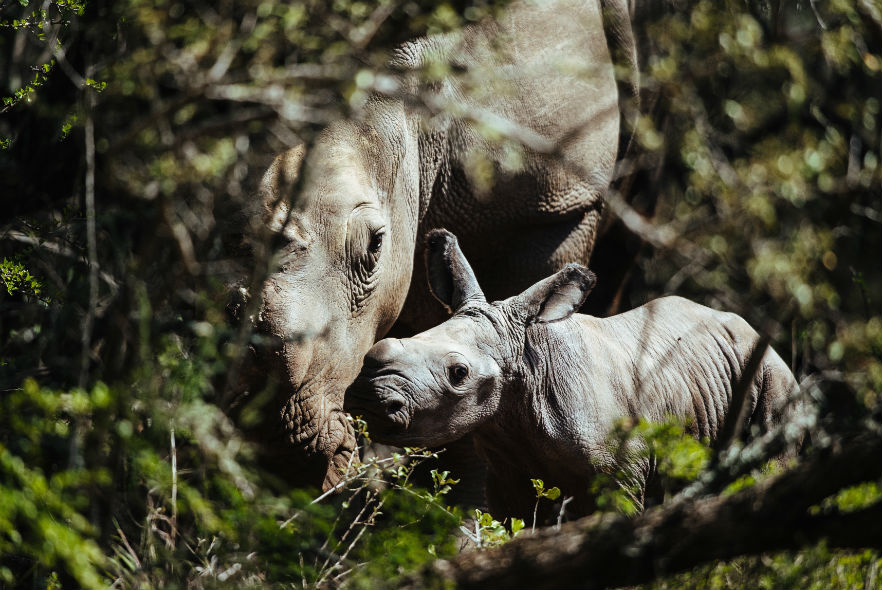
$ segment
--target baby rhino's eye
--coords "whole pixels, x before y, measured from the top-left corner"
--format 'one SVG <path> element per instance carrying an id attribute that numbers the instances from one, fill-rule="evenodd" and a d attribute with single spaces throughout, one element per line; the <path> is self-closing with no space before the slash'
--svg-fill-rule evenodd
<path id="1" fill-rule="evenodd" d="M 467 367 L 462 364 L 453 364 L 448 369 L 448 373 L 450 381 L 455 385 L 462 383 L 468 375 L 469 372 Z"/>

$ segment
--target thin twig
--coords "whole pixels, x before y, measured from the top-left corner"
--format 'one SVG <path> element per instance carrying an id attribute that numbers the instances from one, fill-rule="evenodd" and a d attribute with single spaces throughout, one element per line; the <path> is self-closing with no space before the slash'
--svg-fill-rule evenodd
<path id="1" fill-rule="evenodd" d="M 531 530 L 531 534 L 534 534 L 536 529 L 536 525 L 538 508 L 540 498 L 538 495 L 534 506 L 533 516 L 533 520 Z"/>
<path id="2" fill-rule="evenodd" d="M 6 239 L 16 241 L 36 247 L 47 251 L 53 254 L 90 264 L 87 258 L 86 260 L 82 255 L 71 248 L 59 243 L 38 238 L 16 231 L 8 231 L 0 235 L 0 239 Z M 100 270 L 96 263 L 99 277 L 114 291 L 118 290 L 119 284 L 113 276 L 106 272 Z"/>
<path id="3" fill-rule="evenodd" d="M 138 568 L 142 569 L 143 567 L 139 559 L 137 554 L 131 546 L 125 534 L 122 530 L 118 523 L 119 522 L 114 522 L 117 531 L 122 541 Z"/>
<path id="4" fill-rule="evenodd" d="M 87 379 L 90 356 L 90 344 L 94 319 L 97 306 L 98 290 L 98 273 L 95 198 L 95 147 L 94 124 L 92 112 L 95 105 L 94 92 L 86 90 L 85 147 L 86 170 L 85 179 L 85 198 L 87 243 L 89 267 L 89 290 L 88 307 L 83 326 L 81 360 L 81 369 L 79 383 L 80 387 L 84 387 Z"/>
<path id="5" fill-rule="evenodd" d="M 379 29 L 382 24 L 395 10 L 399 6 L 399 2 L 388 2 L 377 6 L 370 16 L 367 22 L 351 32 L 349 36 L 354 48 L 358 50 L 362 50 L 368 45 Z"/>
<path id="6" fill-rule="evenodd" d="M 177 462 L 176 451 L 175 430 L 173 424 L 170 429 L 171 466 L 172 472 L 171 511 L 172 509 L 171 524 L 171 534 L 172 546 L 174 546 L 177 530 Z"/>
<path id="7" fill-rule="evenodd" d="M 482 538 L 481 534 L 480 523 L 478 519 L 475 519 L 475 536 L 476 546 L 479 551 L 482 547 Z"/>
<path id="8" fill-rule="evenodd" d="M 327 566 L 331 556 L 342 543 L 358 522 L 362 515 L 369 507 L 374 498 L 374 493 L 368 492 L 364 505 L 352 521 L 340 540 L 338 541 L 333 549 L 329 549 L 330 540 L 330 536 L 326 538 L 319 550 L 320 552 L 328 550 L 328 557 L 319 571 L 323 571 Z M 340 521 L 342 517 L 342 512 L 335 520 L 334 525 L 330 528 L 335 529 Z M 359 493 L 367 485 L 364 485 L 355 491 L 355 494 Z"/>
<path id="9" fill-rule="evenodd" d="M 819 25 L 822 30 L 828 30 L 828 26 L 819 13 L 817 9 L 816 2 L 818 0 L 810 0 L 809 3 L 812 10 Z"/>
<path id="10" fill-rule="evenodd" d="M 755 377 L 760 369 L 770 342 L 769 334 L 763 333 L 755 346 L 747 364 L 732 392 L 732 398 L 718 439 L 720 452 L 722 452 L 738 440 L 747 420 L 748 412 L 752 409 L 748 394 Z"/>
<path id="11" fill-rule="evenodd" d="M 574 500 L 574 497 L 568 496 L 563 499 L 557 521 L 556 529 L 560 530 L 560 529 L 565 512 L 566 507 L 570 502 Z"/>
<path id="12" fill-rule="evenodd" d="M 333 553 L 329 555 L 322 567 L 321 571 L 322 573 L 315 585 L 319 587 L 324 583 L 328 576 L 344 562 L 348 555 L 361 538 L 367 529 L 368 525 L 377 515 L 384 504 L 385 500 L 380 500 L 374 508 L 373 512 L 368 521 L 359 523 L 358 519 L 361 515 L 368 507 L 370 503 L 367 503 L 346 532 L 338 545 L 344 541 L 346 537 L 354 528 L 358 524 L 362 525 L 358 532 L 343 554 L 341 554 L 333 565 L 327 567 Z"/>
<path id="13" fill-rule="evenodd" d="M 327 497 L 333 494 L 344 487 L 349 483 L 351 483 L 352 480 L 343 479 L 337 484 L 313 500 L 310 504 L 314 504 L 318 503 Z"/>

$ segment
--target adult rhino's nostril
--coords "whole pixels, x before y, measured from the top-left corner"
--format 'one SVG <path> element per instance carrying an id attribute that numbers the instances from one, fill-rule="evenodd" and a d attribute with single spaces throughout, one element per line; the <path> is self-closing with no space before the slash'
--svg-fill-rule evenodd
<path id="1" fill-rule="evenodd" d="M 242 320 L 249 297 L 248 291 L 245 287 L 240 287 L 233 290 L 231 294 L 229 303 L 226 305 L 225 310 L 229 321 L 236 324 Z"/>

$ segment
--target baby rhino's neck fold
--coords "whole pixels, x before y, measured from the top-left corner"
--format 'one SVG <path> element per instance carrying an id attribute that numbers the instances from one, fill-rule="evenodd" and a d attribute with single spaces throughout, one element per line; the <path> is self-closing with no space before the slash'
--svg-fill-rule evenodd
<path id="1" fill-rule="evenodd" d="M 507 379 L 496 416 L 476 432 L 476 440 L 491 461 L 502 461 L 518 469 L 528 470 L 531 464 L 536 471 L 525 476 L 538 477 L 552 469 L 564 473 L 573 469 L 584 475 L 584 465 L 578 460 L 585 437 L 580 428 L 574 427 L 574 418 L 583 412 L 579 400 L 589 378 L 586 368 L 586 344 L 578 322 L 574 320 L 564 320 L 559 322 L 534 324 L 528 327 L 519 347 L 515 349 L 507 361 L 511 365 L 504 370 Z"/>

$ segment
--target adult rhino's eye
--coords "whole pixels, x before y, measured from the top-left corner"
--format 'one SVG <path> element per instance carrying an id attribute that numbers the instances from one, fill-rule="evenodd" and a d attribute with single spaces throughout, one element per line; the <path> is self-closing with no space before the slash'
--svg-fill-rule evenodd
<path id="1" fill-rule="evenodd" d="M 377 230 L 372 233 L 368 247 L 368 251 L 374 255 L 379 254 L 383 244 L 384 238 L 384 232 L 381 230 Z"/>
<path id="2" fill-rule="evenodd" d="M 363 308 L 371 294 L 379 283 L 379 269 L 383 246 L 386 236 L 386 229 L 381 225 L 374 225 L 369 222 L 364 223 L 353 223 L 354 227 L 347 240 L 347 256 L 352 289 L 351 310 L 355 314 Z"/>
<path id="3" fill-rule="evenodd" d="M 461 383 L 465 380 L 469 373 L 468 369 L 465 365 L 459 364 L 454 364 L 448 368 L 448 375 L 451 382 L 455 385 L 457 385 Z"/>

